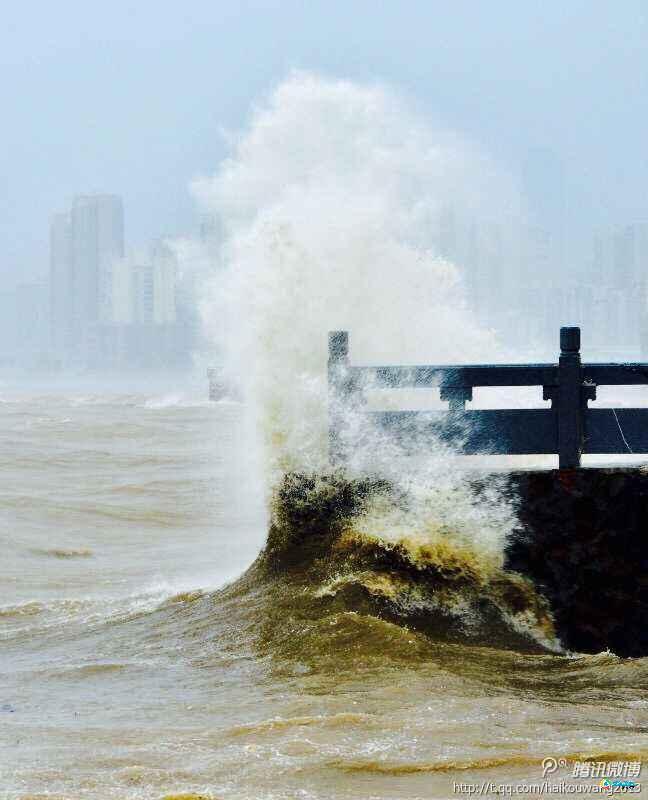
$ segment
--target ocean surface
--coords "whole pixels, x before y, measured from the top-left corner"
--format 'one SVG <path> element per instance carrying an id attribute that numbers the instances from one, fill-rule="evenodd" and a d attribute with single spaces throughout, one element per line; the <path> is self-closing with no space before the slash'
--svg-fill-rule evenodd
<path id="1" fill-rule="evenodd" d="M 469 797 L 468 784 L 488 783 L 481 796 L 503 796 L 507 785 L 541 782 L 543 758 L 555 758 L 559 767 L 548 776 L 569 784 L 598 783 L 573 776 L 573 763 L 580 760 L 633 761 L 648 757 L 648 660 L 563 652 L 542 627 L 541 612 L 528 612 L 528 629 L 503 613 L 496 626 L 460 611 L 462 591 L 466 607 L 497 583 L 466 556 L 434 550 L 395 550 L 360 532 L 325 544 L 339 561 L 324 563 L 320 552 L 306 551 L 299 518 L 279 514 L 266 557 L 257 558 L 269 537 L 268 507 L 256 474 L 240 456 L 247 446 L 242 405 L 232 401 L 208 403 L 204 385 L 167 387 L 152 382 L 137 389 L 20 386 L 0 383 L 0 793 L 2 799 L 128 800 L 188 796 L 250 800 L 294 798 L 386 800 Z M 446 574 L 461 572 L 463 582 L 448 589 L 457 620 L 457 630 L 412 625 L 412 609 L 381 616 L 379 598 L 413 597 L 410 568 L 419 558 Z M 425 599 L 419 592 L 416 610 L 426 612 Z M 529 788 L 516 796 L 539 796 Z"/>

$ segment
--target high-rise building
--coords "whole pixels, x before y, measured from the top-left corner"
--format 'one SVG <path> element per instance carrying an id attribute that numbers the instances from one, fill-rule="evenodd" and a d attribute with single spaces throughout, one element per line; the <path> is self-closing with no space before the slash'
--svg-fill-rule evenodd
<path id="1" fill-rule="evenodd" d="M 614 274 L 614 250 L 612 238 L 602 233 L 595 234 L 593 245 L 593 251 L 589 276 L 589 281 L 595 285 L 609 287 L 615 285 Z"/>
<path id="2" fill-rule="evenodd" d="M 18 322 L 16 329 L 18 340 L 17 352 L 22 352 L 26 354 L 36 354 L 43 356 L 47 347 L 48 287 L 44 281 L 17 285 L 15 292 L 15 306 L 18 317 Z"/>
<path id="3" fill-rule="evenodd" d="M 614 239 L 614 266 L 615 284 L 620 288 L 631 288 L 641 284 L 645 284 L 648 273 L 648 224 L 632 224 L 617 233 Z"/>
<path id="4" fill-rule="evenodd" d="M 175 250 L 164 239 L 155 240 L 148 256 L 124 257 L 123 209 L 121 198 L 113 195 L 83 195 L 76 198 L 69 213 L 56 215 L 52 220 L 50 234 L 51 336 L 55 358 L 65 364 L 103 368 L 181 366 L 189 363 L 198 336 L 197 299 L 191 271 L 189 277 L 180 275 Z"/>
<path id="5" fill-rule="evenodd" d="M 71 231 L 70 214 L 62 213 L 52 216 L 50 227 L 50 279 L 49 283 L 50 297 L 50 341 L 53 354 L 58 359 L 64 358 L 71 348 L 73 339 L 72 323 L 73 313 L 73 270 L 71 254 Z"/>
<path id="6" fill-rule="evenodd" d="M 133 284 L 134 312 L 134 323 L 141 325 L 152 325 L 154 321 L 154 273 L 152 265 L 148 264 L 132 266 Z"/>
<path id="7" fill-rule="evenodd" d="M 151 259 L 153 271 L 153 320 L 155 324 L 162 325 L 175 324 L 177 319 L 176 298 L 177 262 L 176 255 L 164 240 L 160 239 L 154 242 L 151 249 Z"/>
<path id="8" fill-rule="evenodd" d="M 112 270 L 112 296 L 111 300 L 112 310 L 111 322 L 116 326 L 133 324 L 135 315 L 133 267 L 127 257 L 114 262 Z"/>
<path id="9" fill-rule="evenodd" d="M 96 327 L 110 322 L 112 318 L 113 266 L 124 256 L 124 220 L 122 199 L 115 195 L 83 195 L 76 198 L 69 214 L 58 214 L 52 219 L 50 231 L 50 301 L 52 346 L 56 357 L 86 361 L 94 340 Z"/>
<path id="10" fill-rule="evenodd" d="M 75 199 L 71 214 L 71 227 L 72 257 L 74 278 L 73 295 L 74 299 L 73 318 L 76 335 L 83 336 L 90 325 L 109 322 L 111 317 L 112 273 L 113 264 L 124 256 L 124 226 L 122 198 L 114 195 L 83 195 Z"/>
<path id="11" fill-rule="evenodd" d="M 572 270 L 569 257 L 570 244 L 569 240 L 569 206 L 567 176 L 565 167 L 559 156 L 551 149 L 540 147 L 532 149 L 527 153 L 522 171 L 523 185 L 532 225 L 544 230 L 547 234 L 547 243 L 550 248 L 549 264 L 553 278 L 563 281 L 568 273 Z"/>
<path id="12" fill-rule="evenodd" d="M 22 367 L 26 366 L 45 365 L 48 348 L 48 291 L 46 282 L 36 282 L 27 284 L 20 284 L 10 289 L 6 289 L 0 292 L 0 364 Z"/>

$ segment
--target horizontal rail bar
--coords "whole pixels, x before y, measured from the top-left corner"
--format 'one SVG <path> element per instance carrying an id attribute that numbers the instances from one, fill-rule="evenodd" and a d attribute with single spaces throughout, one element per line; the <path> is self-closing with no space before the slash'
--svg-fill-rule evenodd
<path id="1" fill-rule="evenodd" d="M 548 364 L 522 365 L 410 366 L 351 366 L 349 370 L 353 376 L 361 380 L 365 380 L 379 388 L 412 387 L 422 388 L 429 387 L 437 387 L 442 385 L 471 387 L 478 386 L 531 386 L 554 385 L 558 382 L 557 366 Z"/>
<path id="2" fill-rule="evenodd" d="M 585 416 L 585 433 L 584 452 L 592 454 L 615 454 L 634 453 L 643 454 L 648 453 L 648 408 L 628 408 L 602 409 L 587 409 Z"/>
<path id="3" fill-rule="evenodd" d="M 354 366 L 349 368 L 352 374 L 380 388 L 408 387 L 413 388 L 429 388 L 443 385 L 473 387 L 542 386 L 558 385 L 558 367 L 551 364 L 500 365 L 496 365 Z M 648 363 L 606 364 L 582 364 L 582 381 L 602 385 L 648 385 Z"/>
<path id="4" fill-rule="evenodd" d="M 584 363 L 582 367 L 583 380 L 599 385 L 648 385 L 648 363 L 624 363 L 618 364 L 612 363 L 590 364 Z"/>
<path id="5" fill-rule="evenodd" d="M 548 409 L 509 409 L 505 410 L 473 410 L 453 412 L 443 411 L 425 412 L 407 411 L 385 412 L 367 412 L 374 422 L 403 441 L 409 441 L 412 447 L 417 447 L 428 438 L 438 439 L 456 448 L 464 454 L 556 454 L 558 441 L 557 418 L 555 411 Z M 588 409 L 585 413 L 585 433 L 584 452 L 590 454 L 648 453 L 648 408 L 621 408 L 617 409 Z"/>
<path id="6" fill-rule="evenodd" d="M 587 404 L 596 397 L 596 386 L 648 385 L 648 363 L 613 363 L 583 364 L 580 355 L 580 327 L 564 326 L 560 330 L 560 351 L 557 364 L 523 364 L 374 366 L 358 366 L 349 364 L 349 337 L 346 331 L 329 332 L 328 378 L 331 395 L 356 408 L 361 407 L 363 391 L 372 389 L 407 388 L 439 388 L 441 399 L 449 402 L 449 411 L 422 411 L 368 412 L 375 422 L 393 433 L 410 451 L 443 440 L 465 454 L 558 454 L 560 468 L 571 469 L 580 465 L 581 454 L 648 453 L 648 409 L 590 409 Z M 513 387 L 542 385 L 544 398 L 552 401 L 551 409 L 465 410 L 465 403 L 473 398 L 473 387 Z M 337 450 L 345 420 L 337 403 L 329 406 L 329 430 L 332 460 L 344 462 L 348 447 Z"/>
<path id="7" fill-rule="evenodd" d="M 558 444 L 557 417 L 551 409 L 520 409 L 516 410 L 474 410 L 454 412 L 441 411 L 427 412 L 400 411 L 394 412 L 367 412 L 374 422 L 412 448 L 417 448 L 427 439 L 438 439 L 456 448 L 463 454 L 556 454 Z"/>

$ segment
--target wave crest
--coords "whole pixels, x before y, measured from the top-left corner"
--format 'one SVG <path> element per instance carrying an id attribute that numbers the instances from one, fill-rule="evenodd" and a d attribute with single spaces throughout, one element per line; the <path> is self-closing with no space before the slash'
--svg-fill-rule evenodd
<path id="1" fill-rule="evenodd" d="M 299 637 L 287 637 L 281 646 L 297 655 L 300 649 L 329 649 L 332 637 L 350 641 L 367 635 L 377 647 L 376 624 L 385 647 L 403 632 L 410 643 L 421 634 L 426 640 L 494 645 L 527 651 L 560 650 L 548 605 L 525 576 L 505 571 L 498 556 L 464 540 L 450 529 L 430 521 L 425 536 L 418 521 L 416 535 L 409 538 L 400 534 L 407 526 L 409 498 L 382 479 L 349 480 L 340 474 L 309 476 L 289 473 L 274 495 L 272 521 L 267 545 L 254 568 L 273 588 L 273 600 L 281 606 L 286 620 L 299 621 Z M 276 607 L 267 637 L 275 643 L 285 635 L 285 625 L 278 624 Z M 399 518 L 399 531 L 396 539 L 389 539 L 390 519 Z"/>

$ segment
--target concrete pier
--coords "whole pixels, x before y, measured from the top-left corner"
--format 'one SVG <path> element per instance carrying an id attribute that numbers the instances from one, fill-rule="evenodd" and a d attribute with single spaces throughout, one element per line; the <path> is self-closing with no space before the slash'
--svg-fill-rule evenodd
<path id="1" fill-rule="evenodd" d="M 556 630 L 564 646 L 573 650 L 594 653 L 609 649 L 621 656 L 648 656 L 648 468 L 633 467 L 515 472 L 509 478 L 509 490 L 518 507 L 519 523 L 506 549 L 506 567 L 530 577 L 538 589 L 549 601 L 556 625 Z"/>

